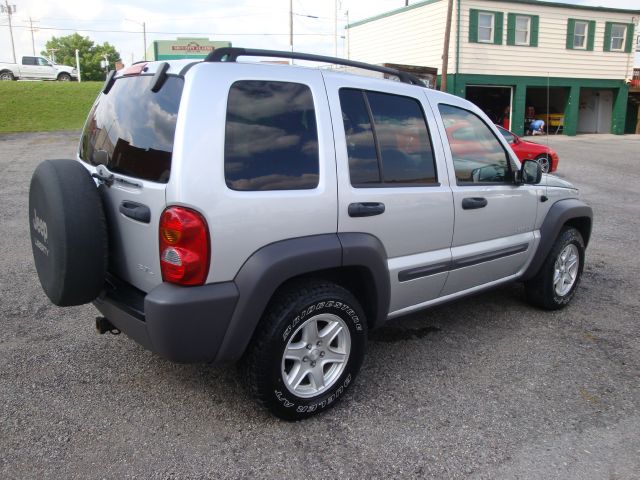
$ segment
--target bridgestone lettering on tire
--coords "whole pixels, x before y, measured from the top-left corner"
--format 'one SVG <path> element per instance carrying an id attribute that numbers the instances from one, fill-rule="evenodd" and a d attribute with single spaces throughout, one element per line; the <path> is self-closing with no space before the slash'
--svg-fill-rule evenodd
<path id="1" fill-rule="evenodd" d="M 320 281 L 313 281 L 295 285 L 278 294 L 271 303 L 248 350 L 244 363 L 250 390 L 258 400 L 275 415 L 286 420 L 299 420 L 331 408 L 340 400 L 357 375 L 363 360 L 366 346 L 367 326 L 363 310 L 353 295 L 338 285 Z"/>
<path id="2" fill-rule="evenodd" d="M 580 281 L 584 265 L 585 253 L 584 240 L 577 229 L 565 226 L 561 231 L 537 275 L 525 284 L 527 299 L 532 305 L 551 310 L 563 308 L 572 300 Z"/>
<path id="3" fill-rule="evenodd" d="M 30 234 L 35 265 L 42 288 L 53 303 L 59 306 L 82 305 L 95 299 L 103 288 L 107 263 L 107 231 L 103 207 L 96 185 L 88 172 L 79 162 L 71 160 L 46 160 L 37 167 L 32 177 L 29 194 L 29 212 Z"/>

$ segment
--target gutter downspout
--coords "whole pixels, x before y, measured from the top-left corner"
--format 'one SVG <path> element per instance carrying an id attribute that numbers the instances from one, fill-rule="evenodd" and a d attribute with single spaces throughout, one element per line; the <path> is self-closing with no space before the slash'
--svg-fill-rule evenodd
<path id="1" fill-rule="evenodd" d="M 457 0 L 456 25 L 456 52 L 455 69 L 455 73 L 453 79 L 453 91 L 455 95 L 457 91 L 457 81 L 459 70 L 460 45 L 460 20 L 461 14 L 460 10 L 461 4 L 461 0 Z"/>

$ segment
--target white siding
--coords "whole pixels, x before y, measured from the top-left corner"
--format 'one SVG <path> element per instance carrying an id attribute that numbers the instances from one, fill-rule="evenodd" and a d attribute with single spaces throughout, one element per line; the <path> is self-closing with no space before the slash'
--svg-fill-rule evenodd
<path id="1" fill-rule="evenodd" d="M 461 0 L 461 15 L 459 73 L 470 74 L 557 77 L 607 79 L 618 79 L 631 78 L 635 53 L 603 52 L 605 22 L 633 23 L 633 14 L 621 13 L 480 0 Z M 441 0 L 355 26 L 347 30 L 350 59 L 373 63 L 396 63 L 435 67 L 441 72 L 443 43 L 445 28 L 447 1 Z M 504 18 L 502 45 L 469 42 L 469 12 L 471 8 L 503 12 Z M 539 15 L 538 47 L 514 46 L 507 45 L 507 21 L 508 13 Z M 569 18 L 596 20 L 594 51 L 566 49 L 567 22 Z M 456 8 L 454 4 L 449 55 L 449 74 L 455 73 L 456 39 Z M 637 26 L 634 37 L 639 33 Z"/>
<path id="2" fill-rule="evenodd" d="M 442 61 L 443 40 L 445 30 L 447 1 L 440 1 L 415 8 L 347 29 L 349 59 L 377 64 L 382 63 L 395 63 L 433 67 L 441 71 Z"/>
<path id="3" fill-rule="evenodd" d="M 461 21 L 461 47 L 459 73 L 497 75 L 538 76 L 605 79 L 622 79 L 631 77 L 634 54 L 621 52 L 603 52 L 605 22 L 632 23 L 632 14 L 562 8 L 523 4 L 477 0 L 470 0 L 462 2 Z M 504 12 L 504 32 L 502 45 L 469 43 L 469 10 L 472 8 Z M 507 13 L 539 15 L 538 47 L 514 46 L 506 45 L 507 37 Z M 596 21 L 594 51 L 566 49 L 567 22 L 568 18 L 573 18 Z"/>

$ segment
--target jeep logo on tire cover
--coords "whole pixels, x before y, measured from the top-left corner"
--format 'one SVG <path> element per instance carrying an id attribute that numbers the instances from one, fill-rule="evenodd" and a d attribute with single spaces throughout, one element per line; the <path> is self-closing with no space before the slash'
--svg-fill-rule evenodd
<path id="1" fill-rule="evenodd" d="M 45 221 L 38 217 L 36 209 L 34 207 L 33 214 L 33 221 L 32 221 L 34 229 L 42 236 L 44 241 L 47 242 L 48 236 L 47 229 L 47 225 Z"/>

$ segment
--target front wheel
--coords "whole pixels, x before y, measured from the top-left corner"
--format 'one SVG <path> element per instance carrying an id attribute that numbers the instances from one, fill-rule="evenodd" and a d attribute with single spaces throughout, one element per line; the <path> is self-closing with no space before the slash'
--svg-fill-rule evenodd
<path id="1" fill-rule="evenodd" d="M 275 415 L 286 420 L 300 420 L 330 408 L 335 405 L 355 379 L 364 358 L 367 335 L 367 326 L 364 313 L 358 301 L 349 291 L 335 284 L 321 281 L 314 281 L 289 288 L 277 295 L 270 305 L 252 342 L 244 361 L 250 390 L 258 400 Z"/>
<path id="2" fill-rule="evenodd" d="M 532 305 L 551 310 L 556 310 L 565 307 L 574 296 L 580 280 L 584 265 L 585 251 L 584 241 L 579 231 L 571 227 L 565 227 L 560 233 L 550 252 L 537 275 L 532 279 L 525 283 L 527 299 Z"/>
<path id="3" fill-rule="evenodd" d="M 550 171 L 551 165 L 551 161 L 550 157 L 546 154 L 542 154 L 537 157 L 536 156 L 536 161 L 541 165 L 542 171 L 543 173 L 547 173 Z"/>
<path id="4" fill-rule="evenodd" d="M 69 81 L 71 80 L 71 76 L 67 73 L 60 73 L 57 78 L 59 82 L 60 81 Z"/>

